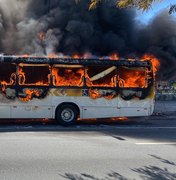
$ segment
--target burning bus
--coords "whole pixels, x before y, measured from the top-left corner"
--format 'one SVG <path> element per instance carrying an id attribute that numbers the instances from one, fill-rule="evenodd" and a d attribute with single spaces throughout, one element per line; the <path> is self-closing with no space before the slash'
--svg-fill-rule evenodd
<path id="1" fill-rule="evenodd" d="M 70 58 L 64 58 L 54 57 L 52 58 L 44 57 L 0 56 L 0 118 L 53 118 L 61 124 L 64 125 L 71 125 L 75 123 L 78 117 L 81 118 L 98 118 L 121 117 L 148 116 L 152 114 L 154 109 L 154 69 L 150 60 L 130 60 L 126 59 L 110 60 Z"/>

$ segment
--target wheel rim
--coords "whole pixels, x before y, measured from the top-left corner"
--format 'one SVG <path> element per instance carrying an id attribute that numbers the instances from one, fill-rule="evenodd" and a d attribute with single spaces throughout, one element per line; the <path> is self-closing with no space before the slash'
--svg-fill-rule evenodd
<path id="1" fill-rule="evenodd" d="M 68 108 L 64 109 L 61 113 L 61 117 L 63 121 L 67 122 L 71 122 L 74 118 L 74 113 L 72 109 Z"/>

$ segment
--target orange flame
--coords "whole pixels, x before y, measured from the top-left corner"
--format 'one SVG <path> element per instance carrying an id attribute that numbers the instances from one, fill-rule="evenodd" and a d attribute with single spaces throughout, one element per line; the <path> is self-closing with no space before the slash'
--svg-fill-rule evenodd
<path id="1" fill-rule="evenodd" d="M 154 56 L 149 54 L 145 54 L 142 59 L 152 60 L 151 61 L 152 65 L 154 74 L 155 77 L 156 75 L 156 74 L 160 66 L 160 64 L 159 59 L 158 59 Z"/>
<path id="2" fill-rule="evenodd" d="M 49 58 L 58 58 L 58 55 L 54 53 L 50 53 L 46 56 Z"/>
<path id="3" fill-rule="evenodd" d="M 73 56 L 74 59 L 78 59 L 82 57 L 77 53 L 76 52 Z"/>
<path id="4" fill-rule="evenodd" d="M 118 78 L 116 75 L 116 70 L 111 67 L 108 69 L 102 70 L 102 72 L 97 73 L 97 69 L 94 70 L 95 74 L 93 75 L 87 71 L 92 70 L 88 68 L 90 67 L 86 67 L 86 71 L 81 65 L 74 65 L 70 66 L 64 65 L 65 66 L 60 65 L 52 67 L 53 84 L 56 86 L 73 86 L 82 87 L 84 84 L 84 75 L 86 80 L 86 84 L 89 88 L 94 87 L 116 87 L 117 81 L 118 81 L 120 87 L 135 88 L 148 88 L 147 79 L 151 78 L 148 72 L 148 69 L 143 67 L 130 68 L 126 67 L 118 67 Z M 153 68 L 154 74 L 155 75 L 160 66 L 159 60 L 152 55 L 147 54 L 143 56 L 142 61 L 147 60 L 151 60 Z M 25 89 L 26 98 L 19 98 L 24 101 L 28 101 L 35 95 L 37 98 L 40 94 L 39 90 L 29 89 Z M 25 73 L 22 68 L 19 68 L 18 71 L 19 85 L 25 85 L 26 83 L 27 77 Z M 48 76 L 48 83 L 41 79 L 40 81 L 26 85 L 49 86 L 51 77 L 50 73 Z M 13 75 L 10 80 L 10 83 L 4 82 L 6 81 L 1 81 L 2 88 L 3 92 L 9 84 L 14 84 L 16 75 Z M 92 90 L 92 88 L 89 92 L 90 96 L 94 99 L 101 97 L 98 90 Z M 83 58 L 90 57 L 90 54 L 81 56 L 79 54 L 75 53 L 73 56 L 74 59 L 78 59 Z M 109 60 L 118 60 L 119 58 L 117 53 L 114 53 L 109 56 Z M 47 55 L 47 58 L 57 58 L 61 56 L 59 56 L 53 53 Z M 39 38 L 43 41 L 45 37 L 45 32 L 39 33 Z M 108 99 L 112 99 L 115 95 L 111 94 L 105 97 Z M 23 55 L 20 55 L 20 57 L 29 57 L 28 53 Z M 114 71 L 110 71 L 109 74 L 102 73 L 107 70 L 112 70 Z M 131 60 L 133 59 L 128 59 Z"/>
<path id="5" fill-rule="evenodd" d="M 54 85 L 59 86 L 76 86 L 80 87 L 83 86 L 84 82 L 83 83 L 84 70 L 81 68 L 77 68 L 73 70 L 74 69 L 68 68 L 60 69 L 56 67 L 55 66 L 52 70 Z M 64 74 L 62 75 L 63 72 L 62 72 L 64 69 Z"/>
<path id="6" fill-rule="evenodd" d="M 119 80 L 119 86 L 122 87 L 131 87 L 135 88 L 139 87 L 141 88 L 145 88 L 147 87 L 147 83 L 146 79 L 147 75 L 147 70 L 143 68 L 132 68 L 120 67 L 118 71 L 119 71 L 118 82 Z"/>
<path id="7" fill-rule="evenodd" d="M 22 101 L 30 101 L 31 100 L 33 95 L 35 95 L 37 97 L 41 96 L 40 95 L 40 91 L 36 89 L 27 89 L 25 90 L 26 96 L 27 97 L 21 98 L 23 97 L 18 98 Z"/>
<path id="8" fill-rule="evenodd" d="M 110 53 L 109 59 L 112 60 L 119 60 L 118 54 L 116 53 L 112 53 L 111 55 Z"/>
<path id="9" fill-rule="evenodd" d="M 30 57 L 29 56 L 29 54 L 21 54 L 23 55 L 19 55 L 19 57 L 26 58 Z"/>
<path id="10" fill-rule="evenodd" d="M 42 41 L 44 41 L 46 37 L 45 32 L 39 32 L 38 34 L 38 38 Z"/>

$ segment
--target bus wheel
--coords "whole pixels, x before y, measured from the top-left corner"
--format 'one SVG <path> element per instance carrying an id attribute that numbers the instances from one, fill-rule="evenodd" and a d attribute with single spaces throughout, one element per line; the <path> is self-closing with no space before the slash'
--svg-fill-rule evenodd
<path id="1" fill-rule="evenodd" d="M 78 112 L 77 108 L 73 105 L 69 104 L 64 104 L 60 106 L 59 106 L 56 111 L 56 118 L 57 122 L 58 122 L 62 125 L 67 126 L 75 124 L 76 121 L 78 117 Z"/>

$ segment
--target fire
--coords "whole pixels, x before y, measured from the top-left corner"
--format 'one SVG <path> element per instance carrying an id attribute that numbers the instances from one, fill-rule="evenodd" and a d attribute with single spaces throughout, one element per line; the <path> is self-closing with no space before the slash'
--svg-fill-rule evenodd
<path id="1" fill-rule="evenodd" d="M 77 53 L 76 52 L 73 56 L 74 59 L 80 59 L 82 57 Z"/>
<path id="2" fill-rule="evenodd" d="M 29 54 L 21 54 L 23 55 L 19 55 L 19 57 L 24 58 L 28 58 L 29 56 Z"/>
<path id="3" fill-rule="evenodd" d="M 44 79 L 42 79 L 38 81 L 34 79 L 33 78 L 33 82 L 28 82 L 26 81 L 28 78 L 26 80 L 26 75 L 28 75 L 27 77 L 29 77 L 29 75 L 30 74 L 24 71 L 23 70 L 23 64 L 21 64 L 21 66 L 18 70 L 19 80 L 19 84 L 22 85 L 30 85 L 45 86 L 49 86 L 50 82 L 50 75 L 49 73 L 47 77 L 44 81 Z"/>
<path id="4" fill-rule="evenodd" d="M 51 79 L 54 86 L 64 86 L 71 87 L 69 86 L 78 87 L 83 87 L 85 83 L 89 91 L 89 95 L 94 99 L 98 98 L 103 97 L 107 99 L 112 99 L 117 95 L 112 92 L 101 90 L 105 87 L 104 89 L 110 89 L 118 87 L 123 88 L 148 88 L 148 81 L 151 77 L 151 71 L 146 67 L 135 67 L 126 65 L 122 65 L 116 66 L 113 62 L 112 65 L 107 65 L 107 64 L 99 66 L 91 65 L 69 64 L 58 64 L 54 65 L 46 64 L 30 64 L 20 63 L 16 74 L 16 67 L 10 71 L 9 76 L 3 76 L 3 77 L 0 83 L 1 85 L 1 90 L 5 93 L 6 88 L 8 88 L 8 85 L 14 85 L 17 79 L 20 86 L 21 85 L 27 85 L 29 87 L 24 89 L 24 95 L 20 99 L 24 101 L 28 101 L 35 97 L 40 97 L 40 86 L 50 87 Z M 154 74 L 155 75 L 160 65 L 159 60 L 152 55 L 145 54 L 143 57 L 142 61 L 150 59 L 152 63 Z M 114 53 L 109 56 L 108 60 L 118 60 L 119 58 L 117 53 Z M 70 58 L 79 59 L 87 59 L 85 55 L 81 56 L 76 53 Z M 51 53 L 46 57 L 51 58 L 59 58 L 58 54 Z M 23 57 L 27 59 L 30 55 L 25 54 L 18 57 Z M 35 86 L 36 85 L 38 90 L 34 89 L 30 89 L 29 85 L 30 86 Z M 41 34 L 39 35 L 42 37 L 45 35 Z M 67 57 L 69 56 L 64 56 L 63 59 Z M 88 54 L 89 57 L 92 54 Z"/>
<path id="5" fill-rule="evenodd" d="M 126 117 L 114 117 L 116 118 L 111 118 L 112 121 L 127 121 L 129 119 Z"/>
<path id="6" fill-rule="evenodd" d="M 107 69 L 107 66 L 105 70 L 101 70 L 99 73 L 94 71 L 95 69 L 88 67 L 87 66 L 85 76 L 86 78 L 86 83 L 88 87 L 94 87 L 98 86 L 105 87 L 115 87 L 116 85 L 116 75 L 115 73 L 116 67 L 114 66 L 108 68 Z M 92 72 L 93 74 L 95 75 L 91 76 Z M 95 72 L 96 74 L 94 74 Z"/>
<path id="7" fill-rule="evenodd" d="M 3 93 L 6 89 L 6 85 L 7 87 L 8 83 L 4 81 L 1 82 L 2 89 Z"/>
<path id="8" fill-rule="evenodd" d="M 147 70 L 143 68 L 134 68 L 120 67 L 118 71 L 119 73 L 118 79 L 119 81 L 119 86 L 122 87 L 129 87 L 138 88 L 136 87 L 142 88 L 146 88 L 147 86 L 146 78 L 147 76 Z"/>
<path id="9" fill-rule="evenodd" d="M 68 66 L 68 68 L 64 67 L 65 68 L 59 67 L 53 67 L 52 71 L 53 77 L 54 85 L 59 86 L 75 86 L 82 87 L 84 84 L 83 79 L 84 73 L 84 69 L 82 68 L 72 68 Z"/>
<path id="10" fill-rule="evenodd" d="M 53 53 L 50 53 L 46 56 L 49 58 L 58 58 L 59 56 L 57 54 Z"/>
<path id="11" fill-rule="evenodd" d="M 44 41 L 46 37 L 45 32 L 39 32 L 38 34 L 38 38 L 42 41 Z"/>
<path id="12" fill-rule="evenodd" d="M 154 74 L 155 77 L 156 75 L 156 74 L 160 66 L 160 64 L 159 59 L 158 59 L 154 56 L 149 54 L 145 54 L 142 59 L 147 59 L 151 60 L 152 65 Z"/>
<path id="13" fill-rule="evenodd" d="M 100 95 L 98 90 L 96 89 L 92 90 L 91 88 L 89 91 L 89 94 L 92 99 L 96 99 L 100 97 L 102 96 Z"/>
<path id="14" fill-rule="evenodd" d="M 18 98 L 22 101 L 30 101 L 31 100 L 33 96 L 39 97 L 41 93 L 40 94 L 40 90 L 36 89 L 26 89 L 25 91 L 26 97 L 23 98 L 23 97 Z"/>
<path id="15" fill-rule="evenodd" d="M 110 53 L 109 59 L 112 60 L 119 60 L 118 54 L 116 53 L 112 53 L 111 55 Z"/>

